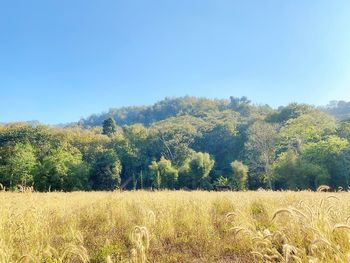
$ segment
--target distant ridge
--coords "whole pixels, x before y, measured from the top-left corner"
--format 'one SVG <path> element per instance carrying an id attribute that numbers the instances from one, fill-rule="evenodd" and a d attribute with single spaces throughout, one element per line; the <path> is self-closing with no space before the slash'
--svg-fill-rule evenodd
<path id="1" fill-rule="evenodd" d="M 339 101 L 332 101 L 326 106 L 321 108 L 323 111 L 335 117 L 336 119 L 341 120 L 350 120 L 350 102 L 342 101 L 343 100 Z"/>
<path id="2" fill-rule="evenodd" d="M 110 117 L 114 118 L 119 125 L 128 125 L 136 123 L 141 123 L 147 126 L 155 122 L 163 120 L 168 118 L 185 114 L 198 117 L 208 112 L 215 111 L 222 111 L 228 108 L 231 100 L 225 99 L 213 99 L 186 96 L 182 97 L 168 97 L 152 105 L 146 106 L 132 106 L 117 108 L 112 108 L 107 112 L 99 114 L 93 114 L 87 118 L 83 118 L 79 121 L 79 125 L 86 127 L 101 126 L 104 120 Z"/>
<path id="3" fill-rule="evenodd" d="M 183 115 L 190 115 L 196 117 L 200 117 L 204 114 L 214 111 L 222 111 L 233 108 L 230 105 L 232 97 L 229 99 L 211 99 L 199 97 L 183 96 L 185 97 L 168 97 L 151 105 L 145 106 L 131 106 L 116 108 L 111 108 L 109 111 L 98 114 L 93 114 L 85 118 L 83 118 L 77 123 L 70 123 L 65 126 L 70 126 L 78 124 L 84 127 L 88 127 L 101 126 L 104 120 L 110 117 L 114 118 L 118 125 L 128 125 L 136 123 L 141 123 L 146 126 L 148 126 L 155 122 L 167 119 L 168 118 Z M 350 102 L 340 101 L 331 101 L 328 105 L 319 107 L 319 109 L 333 116 L 339 120 L 345 120 L 350 119 Z M 243 97 L 243 101 L 245 99 L 249 101 L 246 97 Z M 264 105 L 265 107 L 269 107 L 268 105 Z M 283 108 L 284 106 L 279 107 Z"/>

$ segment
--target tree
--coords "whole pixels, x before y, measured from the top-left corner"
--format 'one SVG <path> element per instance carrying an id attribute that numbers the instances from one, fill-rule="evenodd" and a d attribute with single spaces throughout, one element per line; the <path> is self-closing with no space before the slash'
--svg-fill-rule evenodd
<path id="1" fill-rule="evenodd" d="M 344 179 L 343 184 L 343 188 L 345 189 L 349 189 L 350 183 L 350 146 L 342 151 L 340 156 L 339 157 L 336 161 L 336 173 L 342 177 Z"/>
<path id="2" fill-rule="evenodd" d="M 117 126 L 115 120 L 112 118 L 110 117 L 104 121 L 103 124 L 103 132 L 101 132 L 105 135 L 111 136 L 113 134 L 117 131 Z"/>
<path id="3" fill-rule="evenodd" d="M 180 167 L 183 163 L 190 155 L 192 151 L 191 146 L 194 142 L 196 137 L 198 136 L 201 125 L 204 125 L 204 121 L 197 118 L 184 115 L 186 116 L 173 117 L 156 123 L 150 127 L 150 139 L 152 142 L 152 147 L 155 152 L 155 155 L 163 156 L 167 159 L 172 161 L 175 166 Z"/>
<path id="4" fill-rule="evenodd" d="M 298 117 L 304 114 L 307 114 L 312 112 L 315 111 L 315 108 L 309 105 L 305 104 L 292 103 L 284 107 L 280 107 L 277 112 L 272 113 L 267 119 L 268 122 L 283 123 L 283 124 L 287 122 L 288 120 L 297 118 Z"/>
<path id="5" fill-rule="evenodd" d="M 101 151 L 97 154 L 96 159 L 92 166 L 90 179 L 91 183 L 92 190 L 113 190 L 120 186 L 121 178 L 120 180 L 120 175 L 122 168 L 121 162 L 119 160 L 117 155 L 114 151 L 110 149 L 106 149 Z"/>
<path id="6" fill-rule="evenodd" d="M 213 167 L 215 162 L 210 156 L 208 153 L 197 152 L 192 155 L 192 156 L 188 163 L 189 169 L 189 175 L 191 179 L 192 183 L 192 187 L 193 189 L 200 188 L 205 188 L 209 187 L 209 175 Z"/>
<path id="7" fill-rule="evenodd" d="M 72 176 L 74 169 L 82 163 L 82 157 L 79 151 L 75 148 L 70 148 L 67 146 L 62 146 L 56 149 L 52 149 L 50 153 L 45 157 L 43 159 L 37 167 L 34 178 L 34 185 L 35 189 L 40 191 L 55 190 L 66 190 L 65 186 Z M 82 179 L 86 181 L 86 178 Z M 79 175 L 83 176 L 84 174 Z M 87 177 L 87 174 L 84 175 Z"/>
<path id="8" fill-rule="evenodd" d="M 189 159 L 185 161 L 183 165 L 179 168 L 178 187 L 183 188 L 191 188 L 192 184 L 192 180 L 190 176 L 190 170 L 189 163 Z"/>
<path id="9" fill-rule="evenodd" d="M 70 167 L 69 172 L 65 178 L 65 179 L 63 183 L 63 190 L 68 191 L 90 190 L 91 190 L 91 188 L 89 184 L 89 180 L 90 170 L 91 169 L 90 165 L 83 161 L 73 164 L 70 165 Z"/>
<path id="10" fill-rule="evenodd" d="M 233 174 L 232 182 L 237 189 L 240 190 L 245 190 L 247 186 L 248 170 L 248 166 L 244 165 L 242 162 L 235 160 L 237 161 L 232 162 L 231 165 L 232 170 Z"/>
<path id="11" fill-rule="evenodd" d="M 244 96 L 240 98 L 231 96 L 230 99 L 230 101 L 229 108 L 233 110 L 234 111 L 238 112 L 243 116 L 249 116 L 252 105 L 251 107 L 251 102 L 248 98 Z"/>
<path id="12" fill-rule="evenodd" d="M 102 149 L 108 147 L 109 142 L 112 139 L 101 134 L 101 128 L 97 127 L 88 129 L 84 129 L 80 127 L 75 126 L 73 127 L 68 127 L 63 129 L 55 130 L 54 131 L 59 138 L 61 142 L 65 142 L 75 148 L 79 150 L 82 155 L 84 161 L 90 164 L 95 160 L 95 155 Z"/>
<path id="13" fill-rule="evenodd" d="M 152 177 L 153 186 L 158 189 L 160 188 L 164 188 L 173 189 L 175 188 L 178 177 L 178 171 L 172 166 L 171 161 L 164 158 L 164 157 L 160 157 L 162 158 L 158 161 L 159 162 L 153 161 L 149 167 Z"/>
<path id="14" fill-rule="evenodd" d="M 218 187 L 228 187 L 230 186 L 230 182 L 228 178 L 221 176 L 215 181 L 215 185 Z"/>
<path id="15" fill-rule="evenodd" d="M 206 126 L 202 128 L 199 136 L 197 136 L 195 142 L 191 146 L 196 151 L 207 152 L 216 160 L 215 169 L 219 174 L 226 174 L 231 171 L 230 164 L 231 161 L 237 158 L 242 148 L 241 134 L 237 131 L 238 115 L 231 111 L 223 111 L 223 112 L 212 114 L 205 118 Z"/>
<path id="16" fill-rule="evenodd" d="M 337 133 L 339 137 L 347 139 L 349 142 L 350 140 L 350 120 L 346 121 L 342 121 L 338 127 L 337 132 Z"/>
<path id="17" fill-rule="evenodd" d="M 343 159 L 347 155 L 345 155 L 349 148 L 349 143 L 346 139 L 340 138 L 336 136 L 330 136 L 325 139 L 317 142 L 312 142 L 305 144 L 302 150 L 302 157 L 310 163 L 316 164 L 320 166 L 328 173 L 329 177 L 327 184 L 335 188 L 341 186 L 344 188 L 348 186 L 349 176 L 347 171 L 350 167 L 347 169 L 341 169 L 339 161 Z"/>
<path id="18" fill-rule="evenodd" d="M 336 129 L 336 123 L 335 119 L 325 113 L 315 110 L 309 113 L 300 115 L 299 117 L 288 120 L 285 125 L 281 128 L 280 135 L 281 133 L 282 142 L 285 146 L 285 148 L 293 147 L 299 151 L 301 147 L 304 143 L 312 142 L 316 142 L 327 136 L 335 133 Z"/>
<path id="19" fill-rule="evenodd" d="M 329 175 L 327 171 L 319 165 L 308 161 L 301 158 L 298 154 L 294 149 L 290 149 L 286 152 L 282 153 L 276 161 L 273 166 L 273 172 L 275 183 L 275 187 L 278 189 L 291 189 L 295 190 L 306 189 L 311 189 L 316 190 L 319 185 L 326 184 L 328 183 Z"/>
<path id="20" fill-rule="evenodd" d="M 273 190 L 273 183 L 272 176 L 270 168 L 275 158 L 276 145 L 278 138 L 277 126 L 265 122 L 257 121 L 250 126 L 247 132 L 248 137 L 245 146 L 247 154 L 251 169 L 258 173 L 263 172 L 266 178 L 269 188 Z"/>
<path id="21" fill-rule="evenodd" d="M 2 165 L 0 165 L 0 181 L 4 186 L 12 188 L 18 185 L 22 185 L 24 186 L 33 184 L 33 177 L 34 169 L 37 164 L 36 159 L 32 145 L 28 143 L 17 143 L 13 146 L 10 146 L 3 149 L 5 152 L 3 156 Z"/>
<path id="22" fill-rule="evenodd" d="M 139 124 L 136 124 L 128 126 L 130 125 L 123 126 L 122 130 L 123 132 L 122 136 L 114 136 L 111 143 L 113 148 L 115 149 L 120 159 L 123 164 L 123 167 L 121 176 L 123 184 L 129 180 L 129 178 L 132 178 L 132 182 L 126 183 L 125 187 L 131 188 L 131 184 L 135 188 L 144 186 L 141 177 L 142 173 L 147 170 L 150 160 L 151 156 L 150 152 L 148 130 L 143 125 Z M 146 185 L 149 184 L 149 181 L 145 181 Z"/>

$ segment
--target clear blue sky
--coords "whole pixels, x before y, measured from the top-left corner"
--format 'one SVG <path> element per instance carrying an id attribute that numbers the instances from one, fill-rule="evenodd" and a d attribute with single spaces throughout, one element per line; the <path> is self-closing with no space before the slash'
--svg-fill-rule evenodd
<path id="1" fill-rule="evenodd" d="M 350 0 L 254 0 L 209 0 L 123 0 L 0 0 L 0 122 L 23 120 L 38 120 L 45 123 L 59 123 L 77 121 L 81 117 L 107 110 L 111 107 L 130 105 L 150 104 L 167 96 L 191 95 L 221 98 L 246 95 L 256 103 L 268 103 L 274 106 L 286 104 L 293 101 L 324 104 L 333 99 L 350 100 Z"/>

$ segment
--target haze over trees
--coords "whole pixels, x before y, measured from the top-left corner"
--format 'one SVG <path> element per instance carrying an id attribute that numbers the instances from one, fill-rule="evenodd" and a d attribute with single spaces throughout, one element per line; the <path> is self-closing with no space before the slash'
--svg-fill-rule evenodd
<path id="1" fill-rule="evenodd" d="M 111 109 L 108 113 L 91 116 L 67 127 L 51 127 L 34 123 L 17 123 L 0 125 L 0 183 L 8 189 L 14 189 L 19 186 L 33 186 L 37 191 L 110 190 L 118 188 L 129 189 L 154 188 L 159 189 L 212 189 L 223 186 L 238 190 L 263 188 L 280 189 L 316 189 L 319 185 L 326 184 L 335 189 L 339 188 L 348 189 L 350 176 L 350 117 L 349 102 L 332 102 L 328 107 L 318 108 L 310 105 L 293 103 L 275 110 L 267 105 L 255 105 L 245 97 L 240 98 L 232 97 L 228 100 L 223 100 L 189 97 L 181 98 L 167 98 L 151 106 Z"/>

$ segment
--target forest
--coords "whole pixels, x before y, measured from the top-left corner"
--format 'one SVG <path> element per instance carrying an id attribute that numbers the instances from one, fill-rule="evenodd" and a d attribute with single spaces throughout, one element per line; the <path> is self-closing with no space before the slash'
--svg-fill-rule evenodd
<path id="1" fill-rule="evenodd" d="M 253 104 L 248 98 L 210 99 L 185 96 L 178 98 L 167 98 L 150 106 L 116 108 L 102 114 L 94 115 L 71 124 L 56 126 L 50 126 L 37 123 L 12 123 L 0 125 L 0 188 L 8 190 L 19 190 L 25 187 L 31 187 L 36 191 L 84 191 L 148 189 L 197 189 L 210 190 L 221 189 L 244 190 L 266 189 L 315 190 L 321 185 L 328 185 L 332 190 L 348 189 L 350 176 L 350 103 L 342 101 L 334 101 L 325 107 L 316 107 L 311 105 L 294 103 L 274 109 L 268 105 Z"/>

